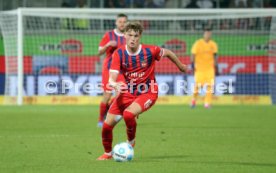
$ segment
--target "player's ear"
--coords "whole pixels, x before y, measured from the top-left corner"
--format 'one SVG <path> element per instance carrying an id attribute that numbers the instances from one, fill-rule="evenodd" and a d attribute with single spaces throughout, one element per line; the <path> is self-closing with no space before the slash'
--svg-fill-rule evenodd
<path id="1" fill-rule="evenodd" d="M 138 32 L 139 39 L 140 38 L 142 37 L 142 33 Z"/>

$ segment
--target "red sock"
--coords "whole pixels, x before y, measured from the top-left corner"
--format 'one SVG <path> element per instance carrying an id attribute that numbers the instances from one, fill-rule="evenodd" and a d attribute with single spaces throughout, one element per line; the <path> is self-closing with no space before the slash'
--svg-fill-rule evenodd
<path id="1" fill-rule="evenodd" d="M 111 126 L 104 122 L 102 130 L 102 142 L 105 152 L 108 153 L 112 151 L 112 146 L 113 134 L 112 130 L 113 132 L 113 126 Z"/>
<path id="2" fill-rule="evenodd" d="M 127 128 L 126 133 L 127 131 L 128 141 L 133 141 L 131 140 L 135 139 L 136 129 L 137 123 L 136 125 L 135 115 L 132 113 L 128 111 L 124 111 L 123 113 L 123 117 L 125 121 Z"/>
<path id="3" fill-rule="evenodd" d="M 100 110 L 99 121 L 104 121 L 104 118 L 108 110 L 108 104 L 106 104 L 102 102 L 100 104 Z"/>

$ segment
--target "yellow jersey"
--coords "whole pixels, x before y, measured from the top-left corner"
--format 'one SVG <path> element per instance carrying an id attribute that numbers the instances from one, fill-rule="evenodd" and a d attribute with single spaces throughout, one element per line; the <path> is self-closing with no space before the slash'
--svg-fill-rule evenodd
<path id="1" fill-rule="evenodd" d="M 196 41 L 192 47 L 191 53 L 195 55 L 194 64 L 195 62 L 195 71 L 198 72 L 203 72 L 207 71 L 214 70 L 215 63 L 214 56 L 218 51 L 218 47 L 216 43 L 212 40 L 209 40 L 207 43 L 204 39 L 200 39 Z"/>

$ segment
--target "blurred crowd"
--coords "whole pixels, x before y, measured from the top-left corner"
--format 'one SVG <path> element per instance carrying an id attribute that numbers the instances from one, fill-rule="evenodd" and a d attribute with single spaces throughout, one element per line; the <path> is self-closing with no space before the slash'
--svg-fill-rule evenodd
<path id="1" fill-rule="evenodd" d="M 105 0 L 104 7 L 107 8 L 132 8 L 130 7 L 137 8 L 249 8 L 276 7 L 276 1 L 274 0 L 141 0 L 137 1 L 127 0 Z"/>
<path id="2" fill-rule="evenodd" d="M 58 7 L 63 7 L 74 8 L 78 7 L 85 8 L 276 8 L 276 0 L 38 0 L 0 0 L 0 10 L 8 10 L 15 9 L 19 7 L 39 7 L 37 8 L 45 7 L 49 8 Z"/>
<path id="3" fill-rule="evenodd" d="M 103 0 L 101 5 L 105 8 L 185 8 L 198 9 L 202 8 L 206 9 L 215 8 L 271 8 L 276 7 L 276 0 L 141 0 L 137 1 L 131 0 Z M 271 18 L 266 18 L 235 19 L 214 20 L 200 21 L 179 21 L 168 24 L 167 21 L 159 21 L 158 23 L 153 21 L 146 21 L 144 25 L 145 29 L 151 29 L 164 30 L 168 29 L 175 30 L 203 30 L 201 29 L 207 26 L 215 29 L 226 30 L 238 29 L 251 30 L 269 30 L 271 22 Z M 85 0 L 73 0 L 65 2 L 61 5 L 64 7 L 75 7 L 82 8 L 97 7 L 101 1 Z M 110 23 L 113 23 L 113 21 L 105 21 L 104 24 L 105 29 L 110 27 Z M 91 4 L 87 4 L 88 1 Z M 66 2 L 71 2 L 71 4 Z"/>
<path id="4" fill-rule="evenodd" d="M 28 0 L 20 1 L 16 0 L 2 1 L 0 0 L 0 10 L 6 10 L 21 7 L 52 7 L 75 8 L 184 8 L 192 8 L 190 9 L 199 8 L 238 8 L 272 8 L 276 7 L 276 0 L 39 0 L 41 1 L 33 0 Z M 170 21 L 166 20 L 154 21 L 143 21 L 144 28 L 149 31 L 152 30 L 161 30 L 165 31 L 169 30 L 174 31 L 179 31 L 183 30 L 187 31 L 200 30 L 206 26 L 220 30 L 256 30 L 268 31 L 270 29 L 271 21 L 271 17 L 261 17 L 257 18 L 253 18 L 210 20 L 188 20 Z M 42 18 L 28 17 L 27 23 L 27 27 L 37 30 L 40 30 L 46 26 L 48 30 L 51 26 L 54 30 L 58 28 L 85 30 L 106 30 L 114 27 L 114 21 L 104 20 L 105 21 L 81 19 L 62 19 L 61 22 L 57 19 L 52 19 L 53 25 L 43 25 L 43 22 L 50 22 L 48 21 L 43 21 Z M 12 2 L 21 2 L 19 3 L 10 3 Z"/>
<path id="5" fill-rule="evenodd" d="M 86 7 L 97 8 L 97 7 L 110 8 L 272 8 L 276 7 L 276 0 L 141 0 L 137 1 L 133 0 L 64 0 L 63 2 L 63 6 L 70 7 L 80 7 L 80 4 L 85 4 Z"/>

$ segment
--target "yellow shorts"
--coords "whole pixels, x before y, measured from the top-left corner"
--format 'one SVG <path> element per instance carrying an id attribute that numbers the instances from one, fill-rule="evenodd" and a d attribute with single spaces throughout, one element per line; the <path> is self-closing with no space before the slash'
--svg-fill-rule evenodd
<path id="1" fill-rule="evenodd" d="M 194 76 L 195 78 L 195 83 L 198 84 L 207 84 L 214 85 L 215 79 L 215 75 L 214 71 L 209 71 L 207 72 L 196 72 Z"/>

